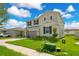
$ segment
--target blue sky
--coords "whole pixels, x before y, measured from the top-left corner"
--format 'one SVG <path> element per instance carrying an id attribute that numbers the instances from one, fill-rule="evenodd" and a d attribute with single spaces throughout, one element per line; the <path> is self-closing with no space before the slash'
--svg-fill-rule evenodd
<path id="1" fill-rule="evenodd" d="M 72 29 L 79 29 L 79 4 L 77 3 L 35 3 L 37 4 L 33 3 L 6 3 L 8 15 L 9 16 L 9 20 L 6 26 L 6 28 L 10 28 L 21 27 L 26 27 L 26 23 L 25 22 L 29 20 L 33 20 L 36 16 L 37 17 L 47 11 L 48 10 L 61 12 L 60 13 L 63 19 L 65 24 L 64 23 L 66 30 L 67 28 Z"/>

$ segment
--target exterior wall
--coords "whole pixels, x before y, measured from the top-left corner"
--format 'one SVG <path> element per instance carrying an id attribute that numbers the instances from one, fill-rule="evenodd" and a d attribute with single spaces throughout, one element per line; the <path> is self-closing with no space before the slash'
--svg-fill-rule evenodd
<path id="1" fill-rule="evenodd" d="M 1 29 L 0 31 L 0 35 L 2 33 L 3 34 L 7 34 L 11 36 L 11 37 L 15 37 L 20 36 L 25 37 L 26 35 L 26 29 L 18 28 L 14 28 L 12 29 Z M 16 29 L 17 29 L 17 30 L 16 31 Z"/>
<path id="2" fill-rule="evenodd" d="M 56 17 L 57 23 L 56 23 L 58 27 L 58 29 L 57 27 L 58 31 L 59 37 L 63 37 L 64 35 L 64 22 L 60 14 L 58 13 L 54 16 Z"/>
<path id="3" fill-rule="evenodd" d="M 48 34 L 43 34 L 43 27 L 45 27 L 53 26 L 53 23 L 51 19 L 50 21 L 50 18 L 51 14 L 53 19 L 54 19 L 52 13 L 47 12 L 44 14 L 40 17 L 39 17 L 40 29 L 40 33 L 41 31 L 40 35 L 43 36 L 52 36 L 52 34 L 46 33 Z M 46 17 L 46 20 L 44 20 L 44 17 Z M 53 28 L 54 27 L 52 27 L 52 28 Z"/>
<path id="4" fill-rule="evenodd" d="M 42 36 L 52 36 L 53 32 L 53 28 L 57 28 L 58 37 L 63 37 L 64 32 L 63 34 L 64 30 L 64 24 L 59 12 L 56 12 L 48 11 L 42 15 L 38 18 L 39 20 L 39 25 L 35 26 L 33 24 L 33 20 L 32 22 L 32 26 L 27 26 L 27 30 L 30 31 L 37 31 L 37 35 Z M 50 27 L 48 26 L 52 26 L 52 33 L 51 34 L 49 33 L 44 34 L 43 31 L 43 27 Z M 49 18 L 52 16 L 52 19 Z M 46 20 L 43 19 L 46 18 Z"/>
<path id="5" fill-rule="evenodd" d="M 3 30 L 0 30 L 0 34 L 4 32 Z"/>
<path id="6" fill-rule="evenodd" d="M 26 27 L 23 31 L 23 36 L 26 37 L 27 35 L 27 31 Z"/>
<path id="7" fill-rule="evenodd" d="M 39 22 L 41 26 L 40 29 L 41 27 L 41 36 L 52 36 L 53 33 L 53 31 L 52 33 L 52 34 L 46 33 L 48 34 L 43 34 L 43 27 L 46 26 L 44 27 L 52 26 L 52 30 L 52 32 L 54 27 L 55 28 L 57 28 L 57 32 L 59 35 L 57 36 L 62 37 L 64 33 L 64 29 L 62 28 L 64 28 L 64 24 L 62 19 L 60 15 L 60 13 L 56 12 L 51 13 L 53 12 L 46 12 L 46 13 L 42 15 L 39 19 Z M 50 20 L 50 16 L 52 16 L 52 20 Z M 46 17 L 46 21 L 44 21 L 44 17 Z"/>
<path id="8" fill-rule="evenodd" d="M 38 33 L 36 33 L 38 37 L 40 35 L 39 32 L 39 26 L 31 26 L 33 27 L 28 27 L 27 29 L 28 31 L 26 32 L 30 32 L 35 31 Z"/>
<path id="9" fill-rule="evenodd" d="M 7 30 L 7 33 L 10 34 L 11 38 L 12 37 L 24 36 L 24 35 L 23 31 L 13 30 Z"/>

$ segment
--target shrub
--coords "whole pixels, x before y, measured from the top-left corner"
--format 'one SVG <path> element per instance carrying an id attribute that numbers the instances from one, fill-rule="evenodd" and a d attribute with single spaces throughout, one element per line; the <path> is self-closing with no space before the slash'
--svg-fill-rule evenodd
<path id="1" fill-rule="evenodd" d="M 43 48 L 42 51 L 45 52 L 51 52 L 56 51 L 56 45 L 52 43 L 45 43 Z"/>
<path id="2" fill-rule="evenodd" d="M 58 36 L 57 32 L 57 28 L 53 28 L 53 33 L 51 37 L 49 37 L 48 41 L 49 39 L 49 41 L 54 43 L 58 41 L 57 35 Z"/>
<path id="3" fill-rule="evenodd" d="M 54 43 L 58 41 L 58 38 L 50 37 L 49 36 L 47 40 L 52 43 Z"/>
<path id="4" fill-rule="evenodd" d="M 78 37 L 74 37 L 76 38 L 74 39 L 79 41 L 79 38 Z"/>
<path id="5" fill-rule="evenodd" d="M 40 36 L 35 36 L 37 37 L 33 37 L 30 39 L 35 40 L 42 40 L 42 37 Z"/>
<path id="6" fill-rule="evenodd" d="M 35 36 L 37 37 L 33 37 L 29 39 L 36 40 L 44 40 L 45 42 L 45 40 L 50 42 L 53 43 L 57 42 L 59 39 L 51 36 L 50 37 L 44 36 Z"/>
<path id="7" fill-rule="evenodd" d="M 74 34 L 67 34 L 64 36 L 74 36 Z"/>
<path id="8" fill-rule="evenodd" d="M 54 28 L 53 31 L 53 37 L 56 38 L 58 36 L 57 32 L 57 28 Z"/>

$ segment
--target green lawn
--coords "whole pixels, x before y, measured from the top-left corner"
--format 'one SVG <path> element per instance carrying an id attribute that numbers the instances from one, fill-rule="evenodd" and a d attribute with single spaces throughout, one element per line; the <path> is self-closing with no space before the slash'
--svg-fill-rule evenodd
<path id="1" fill-rule="evenodd" d="M 0 37 L 0 40 L 12 39 L 13 37 Z M 14 37 L 16 38 L 26 38 L 24 37 Z"/>
<path id="2" fill-rule="evenodd" d="M 1 40 L 11 39 L 11 37 L 0 37 L 0 41 Z"/>
<path id="3" fill-rule="evenodd" d="M 9 38 L 4 37 L 0 37 L 0 40 L 9 39 Z"/>
<path id="4" fill-rule="evenodd" d="M 62 50 L 62 52 L 58 53 L 54 53 L 57 55 L 64 55 L 75 56 L 79 56 L 79 52 L 78 54 L 79 50 L 79 45 L 74 44 L 79 41 L 74 39 L 76 39 L 76 37 L 74 36 L 65 36 L 66 44 L 62 44 L 62 41 L 61 40 L 56 43 L 58 47 L 60 47 Z M 68 54 L 63 54 L 66 53 Z"/>
<path id="5" fill-rule="evenodd" d="M 75 41 L 75 36 L 65 36 L 66 44 L 62 44 L 62 41 L 60 40 L 56 43 L 57 47 L 60 47 L 62 52 L 53 52 L 50 54 L 56 55 L 60 55 L 60 56 L 64 55 L 71 56 L 79 56 L 79 45 L 77 45 L 74 43 L 78 41 L 76 39 Z M 10 42 L 7 43 L 9 43 L 22 46 L 34 49 L 38 51 L 41 50 L 42 46 L 43 48 L 44 41 L 35 40 L 37 41 L 33 40 L 28 39 L 30 40 L 24 40 L 26 39 L 22 40 Z"/>
<path id="6" fill-rule="evenodd" d="M 0 46 L 0 56 L 23 56 L 23 54 L 16 52 L 3 46 Z"/>
<path id="7" fill-rule="evenodd" d="M 16 41 L 8 42 L 9 43 L 21 46 L 30 48 L 34 49 L 38 51 L 43 47 L 44 41 L 35 40 L 37 41 L 33 40 L 27 39 L 29 40 L 25 39 L 23 40 Z"/>

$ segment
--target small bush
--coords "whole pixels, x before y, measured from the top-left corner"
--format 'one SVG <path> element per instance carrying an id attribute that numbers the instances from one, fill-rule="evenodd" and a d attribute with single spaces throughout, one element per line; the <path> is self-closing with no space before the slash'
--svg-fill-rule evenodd
<path id="1" fill-rule="evenodd" d="M 35 40 L 42 40 L 42 37 L 40 36 L 35 36 L 37 37 L 33 37 L 30 39 Z"/>
<path id="2" fill-rule="evenodd" d="M 48 39 L 47 40 L 52 43 L 54 43 L 58 41 L 58 39 L 53 37 L 48 37 Z"/>
<path id="3" fill-rule="evenodd" d="M 52 37 L 42 36 L 38 36 L 30 38 L 33 40 L 46 40 L 52 43 L 54 43 L 58 41 L 60 39 L 50 36 Z"/>
<path id="4" fill-rule="evenodd" d="M 79 41 L 79 38 L 78 37 L 74 37 L 76 38 L 74 39 Z"/>
<path id="5" fill-rule="evenodd" d="M 56 51 L 56 45 L 52 43 L 45 43 L 43 48 L 42 51 L 45 52 L 51 52 Z"/>
<path id="6" fill-rule="evenodd" d="M 67 34 L 63 37 L 70 36 L 74 36 L 74 34 Z"/>

